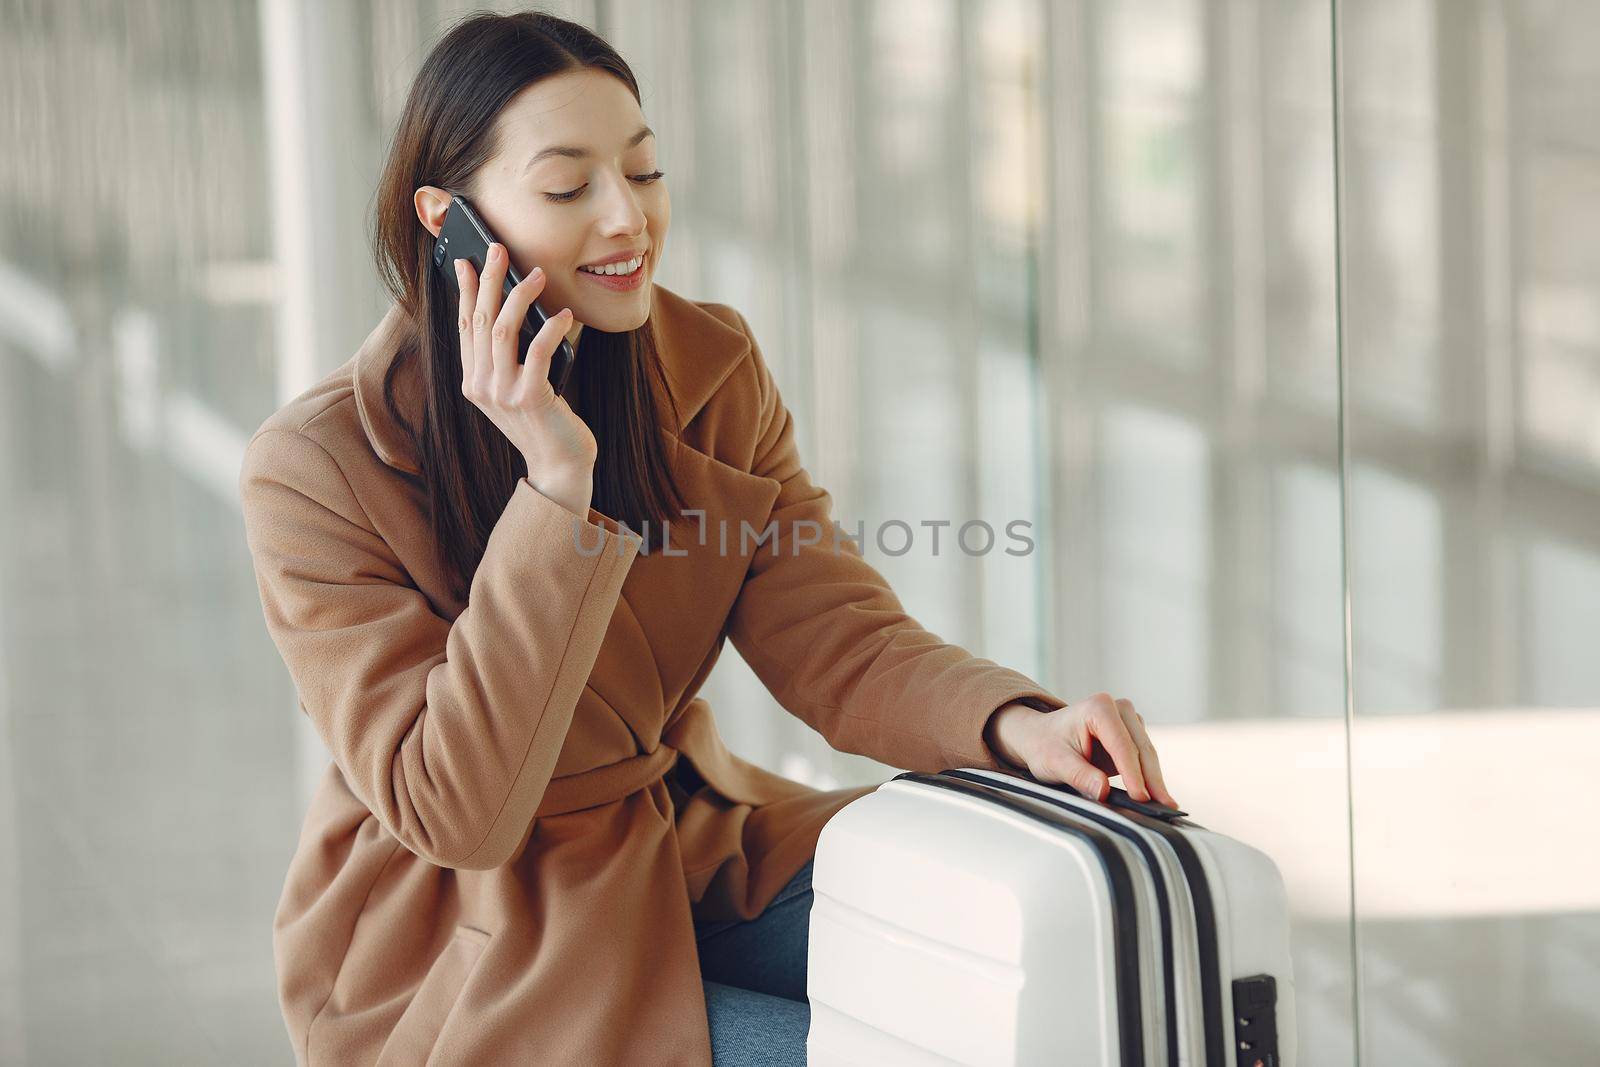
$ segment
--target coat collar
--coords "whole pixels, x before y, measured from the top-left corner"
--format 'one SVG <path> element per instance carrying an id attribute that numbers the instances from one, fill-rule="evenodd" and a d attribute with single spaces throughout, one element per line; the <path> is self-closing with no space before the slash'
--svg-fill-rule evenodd
<path id="1" fill-rule="evenodd" d="M 659 356 L 685 426 L 689 424 L 748 352 L 751 343 L 742 330 L 728 324 L 701 305 L 653 282 L 651 314 Z M 359 348 L 354 360 L 354 392 L 360 420 L 374 450 L 389 466 L 414 475 L 420 471 L 417 455 L 403 428 L 391 416 L 383 398 L 383 379 L 410 330 L 409 316 L 395 303 Z M 412 362 L 397 375 L 394 387 L 396 403 L 411 426 L 421 427 L 425 392 L 421 374 Z"/>

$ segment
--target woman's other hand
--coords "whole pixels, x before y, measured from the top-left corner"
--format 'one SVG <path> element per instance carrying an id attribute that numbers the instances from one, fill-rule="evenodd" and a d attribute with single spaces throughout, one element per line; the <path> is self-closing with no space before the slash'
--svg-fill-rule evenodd
<path id="1" fill-rule="evenodd" d="M 1134 800 L 1145 802 L 1152 800 L 1174 808 L 1180 807 L 1165 785 L 1156 751 L 1132 702 L 1101 692 L 1046 713 L 1020 703 L 1006 704 L 991 717 L 984 738 L 999 758 L 1027 770 L 1037 781 L 1066 784 L 1099 802 L 1108 794 L 1110 775 L 1121 774 L 1127 791 Z"/>

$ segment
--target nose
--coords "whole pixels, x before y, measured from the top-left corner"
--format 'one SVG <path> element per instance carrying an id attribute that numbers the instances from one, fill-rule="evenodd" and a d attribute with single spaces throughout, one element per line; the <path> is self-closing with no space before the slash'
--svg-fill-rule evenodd
<path id="1" fill-rule="evenodd" d="M 646 224 L 646 217 L 639 204 L 638 195 L 629 178 L 620 175 L 608 185 L 609 192 L 601 199 L 601 231 L 607 235 L 631 236 L 642 232 Z"/>

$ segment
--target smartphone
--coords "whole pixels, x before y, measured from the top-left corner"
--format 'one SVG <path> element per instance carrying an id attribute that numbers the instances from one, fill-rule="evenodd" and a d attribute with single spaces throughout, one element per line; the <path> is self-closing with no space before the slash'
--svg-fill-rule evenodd
<path id="1" fill-rule="evenodd" d="M 481 218 L 464 197 L 455 194 L 450 203 L 433 251 L 433 264 L 445 278 L 451 291 L 459 297 L 460 292 L 454 264 L 456 259 L 468 259 L 481 279 L 491 244 L 497 241 Z M 557 396 L 562 394 L 569 380 L 576 358 L 572 343 L 564 336 L 551 360 L 548 378 Z M 518 363 L 525 363 L 527 352 L 538 331 L 549 317 L 535 300 L 524 317 L 517 349 Z M 501 302 L 522 279 L 514 266 L 508 265 Z"/>

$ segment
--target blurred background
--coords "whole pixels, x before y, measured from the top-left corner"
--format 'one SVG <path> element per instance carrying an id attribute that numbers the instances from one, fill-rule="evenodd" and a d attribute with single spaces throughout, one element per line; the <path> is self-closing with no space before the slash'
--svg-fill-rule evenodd
<path id="1" fill-rule="evenodd" d="M 798 420 L 801 452 L 847 528 L 897 518 L 1032 522 L 1032 554 L 865 550 L 924 626 L 1074 699 L 1100 689 L 1131 698 L 1149 722 L 1173 791 L 1199 822 L 1267 850 L 1282 868 L 1291 900 L 1302 1064 L 1600 1063 L 1600 850 L 1586 806 L 1600 728 L 1600 5 L 1580 0 L 592 0 L 544 6 L 601 31 L 636 69 L 675 209 L 659 283 L 745 312 Z M 272 410 L 348 358 L 385 308 L 365 244 L 375 176 L 407 86 L 428 47 L 468 6 L 427 0 L 0 0 L 0 881 L 0 1063 L 291 1063 L 276 997 L 269 927 L 311 784 L 327 761 L 264 625 L 234 490 L 244 440 Z M 778 706 L 728 645 L 706 692 L 736 752 L 821 786 L 881 781 L 894 769 L 837 753 Z"/>

